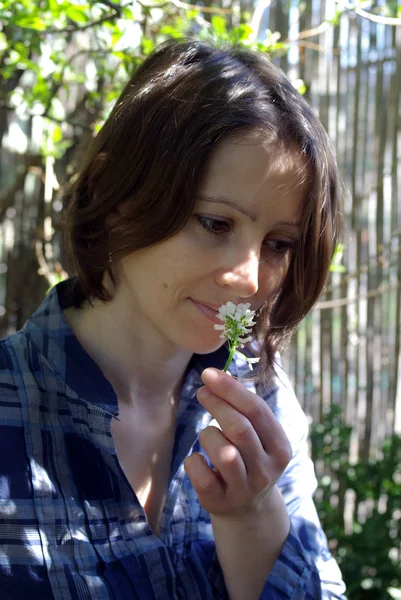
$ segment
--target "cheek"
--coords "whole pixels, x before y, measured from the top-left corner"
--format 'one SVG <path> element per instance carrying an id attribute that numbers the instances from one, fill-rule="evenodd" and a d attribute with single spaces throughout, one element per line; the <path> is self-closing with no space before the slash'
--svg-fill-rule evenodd
<path id="1" fill-rule="evenodd" d="M 264 301 L 277 294 L 283 284 L 289 268 L 290 258 L 291 257 L 287 256 L 278 260 L 274 260 L 265 263 L 264 267 L 260 274 L 259 281 L 259 288 L 264 297 Z"/>

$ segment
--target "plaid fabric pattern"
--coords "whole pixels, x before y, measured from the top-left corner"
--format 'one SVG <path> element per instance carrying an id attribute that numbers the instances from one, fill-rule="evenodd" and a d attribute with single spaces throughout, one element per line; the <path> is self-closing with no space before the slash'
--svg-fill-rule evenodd
<path id="1" fill-rule="evenodd" d="M 209 515 L 201 507 L 183 468 L 183 461 L 192 451 L 202 451 L 198 441 L 199 432 L 210 423 L 211 418 L 196 400 L 202 370 L 208 366 L 223 367 L 227 354 L 225 347 L 208 356 L 194 356 L 189 366 L 181 397 L 167 498 L 162 517 L 159 537 L 155 536 L 148 525 L 145 515 L 119 464 L 110 430 L 111 419 L 117 416 L 117 399 L 111 386 L 95 363 L 82 348 L 64 318 L 62 310 L 70 305 L 71 283 L 69 279 L 52 290 L 22 330 L 0 341 L 0 600 L 179 600 L 222 600 L 228 597 L 216 555 Z M 312 500 L 316 484 L 313 468 L 307 454 L 307 422 L 283 372 L 263 395 L 283 426 L 293 446 L 294 456 L 279 483 L 291 518 L 291 532 L 280 555 L 267 580 L 261 598 L 265 600 L 288 600 L 344 598 L 340 571 L 329 552 Z M 237 359 L 231 372 L 241 378 L 247 373 L 247 364 Z"/>

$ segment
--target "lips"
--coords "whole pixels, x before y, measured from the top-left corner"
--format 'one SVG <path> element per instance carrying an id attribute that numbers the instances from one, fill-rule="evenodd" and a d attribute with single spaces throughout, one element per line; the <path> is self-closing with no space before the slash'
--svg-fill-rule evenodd
<path id="1" fill-rule="evenodd" d="M 221 324 L 221 320 L 217 318 L 216 314 L 217 315 L 219 308 L 209 304 L 205 304 L 191 298 L 191 301 L 195 306 L 203 315 L 216 324 Z"/>

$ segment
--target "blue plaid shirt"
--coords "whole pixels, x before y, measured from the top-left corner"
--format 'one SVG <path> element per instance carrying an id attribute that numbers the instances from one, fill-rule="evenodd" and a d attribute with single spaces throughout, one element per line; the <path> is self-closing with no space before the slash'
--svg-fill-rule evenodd
<path id="1" fill-rule="evenodd" d="M 110 600 L 207 600 L 228 598 L 216 555 L 209 515 L 202 508 L 183 468 L 183 461 L 192 451 L 202 451 L 197 437 L 212 419 L 197 401 L 196 392 L 201 385 L 200 374 L 207 366 L 223 367 L 226 357 L 226 348 L 206 356 L 193 355 L 181 395 L 167 499 L 161 519 L 159 538 L 153 534 L 142 509 L 119 464 L 110 429 L 111 419 L 118 414 L 116 394 L 98 367 L 82 348 L 61 312 L 71 304 L 71 283 L 71 279 L 54 288 L 22 330 L 0 341 L 0 600 Z M 290 534 L 266 582 L 261 598 L 265 600 L 309 600 L 341 598 L 344 588 L 338 566 L 328 551 L 326 538 L 320 526 L 312 498 L 317 483 L 307 451 L 307 421 L 285 376 L 281 374 L 264 394 L 265 399 L 286 431 L 293 448 L 293 458 L 278 484 L 284 496 L 292 524 Z M 247 365 L 237 357 L 232 372 L 241 379 L 247 374 Z M 253 384 L 243 382 L 251 390 Z"/>

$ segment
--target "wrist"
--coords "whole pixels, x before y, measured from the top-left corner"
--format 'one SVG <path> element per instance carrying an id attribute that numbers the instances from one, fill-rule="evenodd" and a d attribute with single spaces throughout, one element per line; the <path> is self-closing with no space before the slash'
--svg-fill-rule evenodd
<path id="1" fill-rule="evenodd" d="M 290 531 L 290 521 L 284 501 L 278 488 L 271 491 L 271 495 L 261 501 L 255 511 L 229 517 L 225 516 L 211 515 L 211 519 L 219 563 L 222 569 L 230 600 L 259 598 L 267 578 L 281 552 Z"/>
<path id="2" fill-rule="evenodd" d="M 277 531 L 280 537 L 287 537 L 290 529 L 290 521 L 285 503 L 282 495 L 278 487 L 274 486 L 267 495 L 256 499 L 250 508 L 240 509 L 234 513 L 222 515 L 215 514 L 210 516 L 213 527 L 222 530 L 226 527 L 231 528 L 232 531 L 242 529 L 248 533 L 258 533 L 263 536 L 267 530 L 270 534 Z"/>

